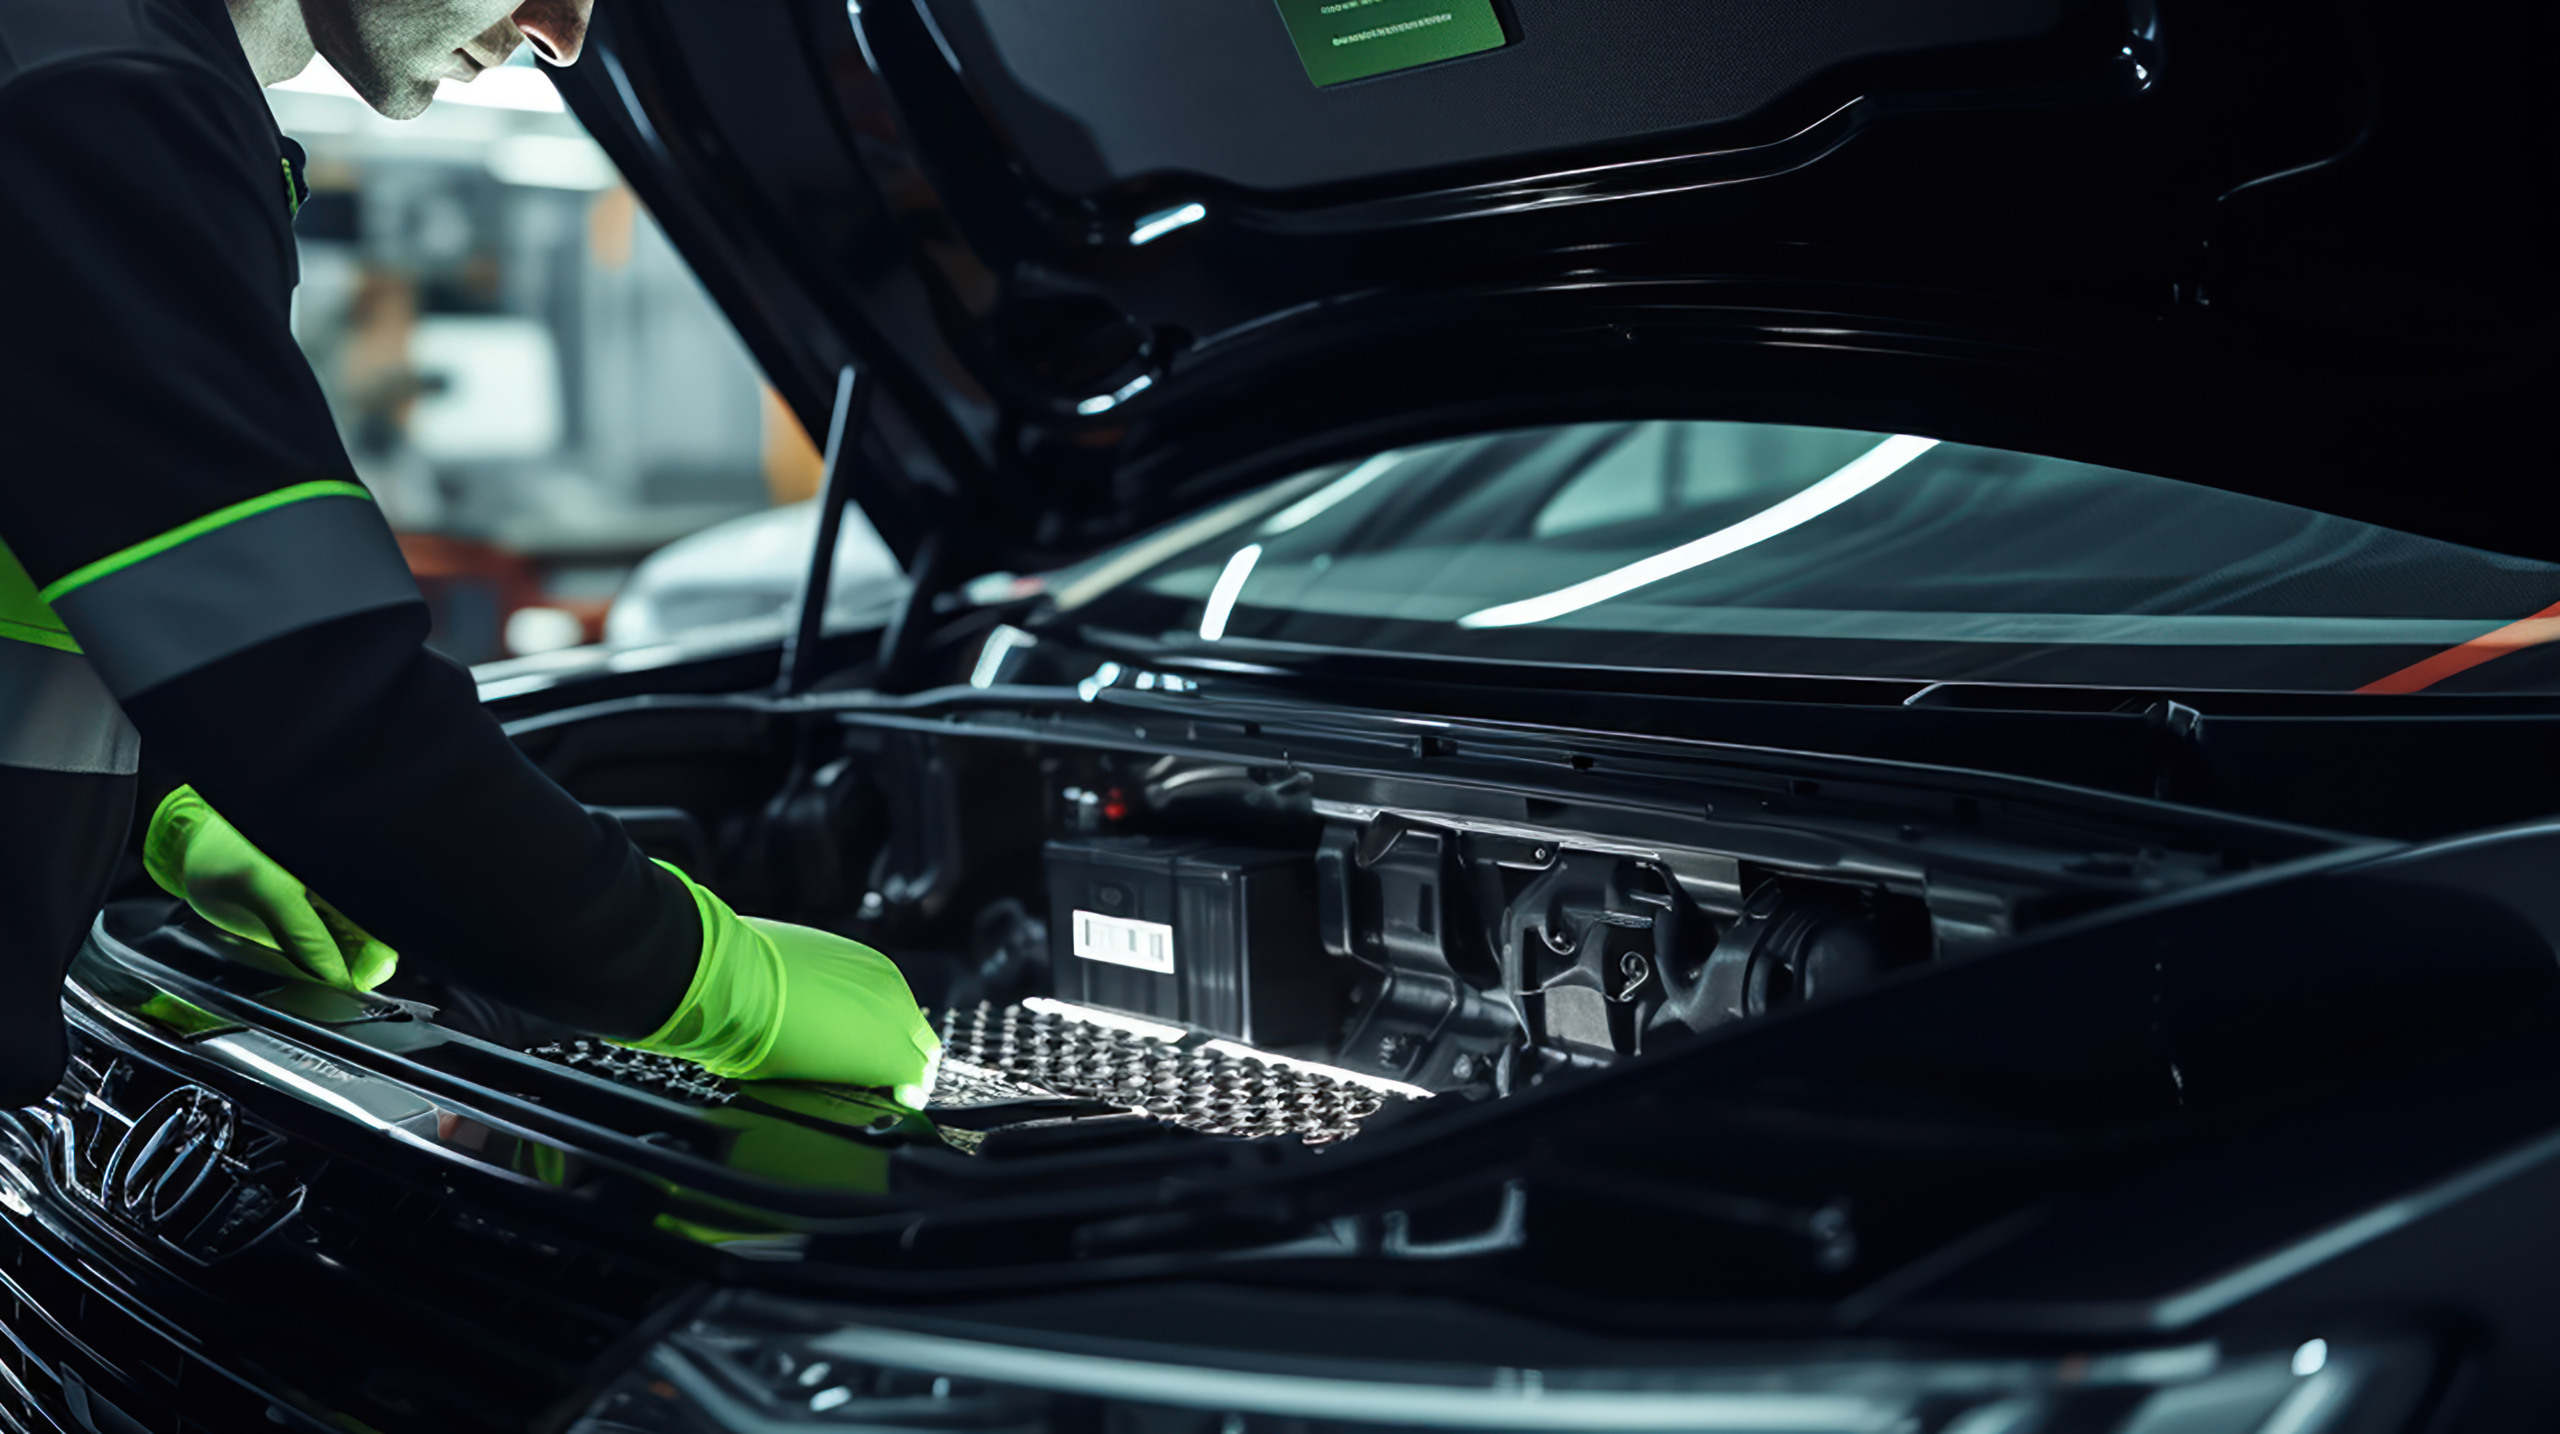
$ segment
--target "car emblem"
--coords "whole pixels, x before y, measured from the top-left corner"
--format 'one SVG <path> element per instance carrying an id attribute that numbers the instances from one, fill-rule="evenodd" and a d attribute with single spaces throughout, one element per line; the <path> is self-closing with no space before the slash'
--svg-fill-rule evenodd
<path id="1" fill-rule="evenodd" d="M 146 1231 L 157 1233 L 190 1207 L 225 1161 L 236 1134 L 236 1118 L 227 1099 L 203 1087 L 188 1085 L 171 1092 L 149 1106 L 121 1138 L 107 1161 L 100 1192 L 116 1211 Z"/>

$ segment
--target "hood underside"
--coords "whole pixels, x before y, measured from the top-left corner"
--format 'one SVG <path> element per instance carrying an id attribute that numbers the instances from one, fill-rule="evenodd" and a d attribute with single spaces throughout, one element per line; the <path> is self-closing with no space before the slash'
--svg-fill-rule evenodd
<path id="1" fill-rule="evenodd" d="M 824 431 L 839 369 L 860 365 L 882 383 L 851 491 L 902 559 L 939 531 L 977 568 L 1050 566 L 1279 473 L 1383 446 L 1515 424 L 1623 417 L 1718 417 L 1911 432 L 2159 473 L 2526 557 L 2560 557 L 2560 536 L 2515 520 L 2549 375 L 2550 262 L 2526 225 L 2554 168 L 2524 69 L 2550 19 L 2527 8 L 2054 0 L 1703 6 L 1643 0 L 1305 6 L 1296 0 L 868 0 L 763 0 L 710 7 L 626 0 L 598 14 L 591 61 L 559 75 L 563 91 L 675 237 L 811 431 Z"/>

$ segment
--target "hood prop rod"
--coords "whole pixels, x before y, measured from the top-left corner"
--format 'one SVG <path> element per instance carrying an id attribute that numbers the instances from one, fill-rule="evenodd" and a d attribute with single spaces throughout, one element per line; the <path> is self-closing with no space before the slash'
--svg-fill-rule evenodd
<path id="1" fill-rule="evenodd" d="M 858 460 L 860 442 L 867 425 L 877 380 L 849 363 L 839 370 L 824 451 L 818 527 L 813 554 L 799 594 L 795 623 L 785 635 L 777 684 L 779 695 L 790 696 L 807 692 L 819 676 L 820 650 L 844 515 L 853 485 L 848 471 Z"/>

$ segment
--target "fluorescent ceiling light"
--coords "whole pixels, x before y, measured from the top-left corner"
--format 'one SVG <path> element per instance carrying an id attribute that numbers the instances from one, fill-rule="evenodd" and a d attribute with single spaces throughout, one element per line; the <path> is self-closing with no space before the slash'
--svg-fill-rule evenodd
<path id="1" fill-rule="evenodd" d="M 1457 620 L 1460 627 L 1479 628 L 1516 626 L 1553 619 L 1676 575 L 1777 536 L 1820 516 L 1886 479 L 1937 444 L 1937 440 L 1897 434 L 1825 478 L 1757 514 L 1678 547 L 1544 595 L 1480 610 Z"/>
<path id="2" fill-rule="evenodd" d="M 1288 531 L 1302 525 L 1356 494 L 1378 478 L 1404 461 L 1407 456 L 1399 451 L 1373 456 L 1333 482 L 1279 512 L 1263 525 L 1261 533 L 1266 536 Z"/>
<path id="3" fill-rule="evenodd" d="M 1133 246 L 1141 246 L 1174 231 L 1205 219 L 1207 212 L 1204 205 L 1195 202 L 1150 214 L 1141 218 L 1130 234 L 1128 242 Z"/>
<path id="4" fill-rule="evenodd" d="M 620 175 L 602 148 L 583 136 L 513 135 L 490 143 L 484 160 L 489 173 L 503 183 L 519 186 L 572 190 L 607 190 L 620 182 Z"/>
<path id="5" fill-rule="evenodd" d="M 1238 550 L 1229 560 L 1212 590 L 1198 631 L 1203 641 L 1220 641 L 1243 588 L 1262 552 L 1260 544 L 1252 544 Z"/>

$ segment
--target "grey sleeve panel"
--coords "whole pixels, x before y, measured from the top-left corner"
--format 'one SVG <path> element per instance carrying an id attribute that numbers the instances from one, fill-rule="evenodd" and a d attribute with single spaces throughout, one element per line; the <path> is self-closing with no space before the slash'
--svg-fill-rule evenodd
<path id="1" fill-rule="evenodd" d="M 127 700 L 170 680 L 288 633 L 336 618 L 422 600 L 390 530 L 373 503 L 353 497 L 327 496 L 286 504 L 214 529 L 59 596 L 53 605 L 116 697 Z"/>
<path id="2" fill-rule="evenodd" d="M 139 735 L 88 660 L 81 655 L 31 643 L 0 639 L 0 766 L 70 773 L 129 775 L 138 771 Z"/>

